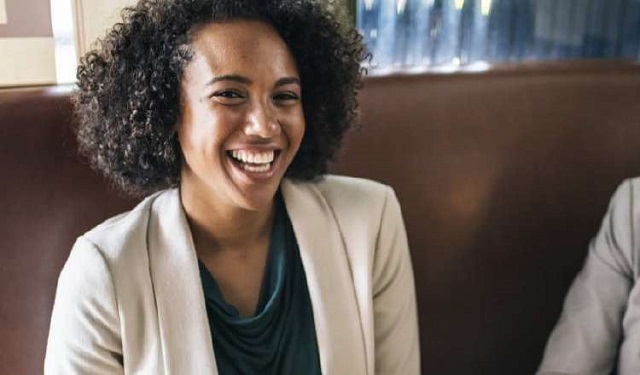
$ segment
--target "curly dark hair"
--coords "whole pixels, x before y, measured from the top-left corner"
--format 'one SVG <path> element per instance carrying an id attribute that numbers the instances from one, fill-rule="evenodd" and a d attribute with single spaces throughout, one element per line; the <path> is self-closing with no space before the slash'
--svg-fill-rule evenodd
<path id="1" fill-rule="evenodd" d="M 180 116 L 180 84 L 184 67 L 191 59 L 190 41 L 195 29 L 207 23 L 236 19 L 263 20 L 273 25 L 288 46 L 297 64 L 303 92 L 302 99 L 306 129 L 300 148 L 285 175 L 291 178 L 309 180 L 326 173 L 328 164 L 339 148 L 344 134 L 356 122 L 357 100 L 356 95 L 364 72 L 360 64 L 366 55 L 361 36 L 350 26 L 341 24 L 315 0 L 141 0 L 137 5 L 122 10 L 122 22 L 116 24 L 98 44 L 97 48 L 84 56 L 78 69 L 78 89 L 72 98 L 78 122 L 76 130 L 80 153 L 88 158 L 92 167 L 102 173 L 126 194 L 143 195 L 179 184 L 182 157 L 174 127 Z"/>

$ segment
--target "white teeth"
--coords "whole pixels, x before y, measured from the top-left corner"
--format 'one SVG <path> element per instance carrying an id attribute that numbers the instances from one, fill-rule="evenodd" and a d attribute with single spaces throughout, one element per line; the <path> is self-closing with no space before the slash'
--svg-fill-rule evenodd
<path id="1" fill-rule="evenodd" d="M 231 150 L 232 157 L 239 161 L 244 163 L 257 164 L 265 164 L 267 168 L 269 163 L 273 162 L 275 155 L 275 151 L 259 152 L 252 152 L 244 150 Z"/>
<path id="2" fill-rule="evenodd" d="M 270 169 L 270 165 L 268 164 L 264 164 L 257 166 L 246 164 L 242 164 L 243 169 L 250 172 L 266 172 Z"/>

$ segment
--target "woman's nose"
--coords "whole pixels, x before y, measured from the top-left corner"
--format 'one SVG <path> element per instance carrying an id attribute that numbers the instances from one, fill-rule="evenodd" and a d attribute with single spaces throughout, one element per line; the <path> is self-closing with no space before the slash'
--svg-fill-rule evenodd
<path id="1" fill-rule="evenodd" d="M 244 131 L 247 136 L 257 136 L 261 138 L 271 138 L 279 134 L 281 129 L 275 110 L 267 103 L 255 103 L 252 107 L 247 120 Z"/>

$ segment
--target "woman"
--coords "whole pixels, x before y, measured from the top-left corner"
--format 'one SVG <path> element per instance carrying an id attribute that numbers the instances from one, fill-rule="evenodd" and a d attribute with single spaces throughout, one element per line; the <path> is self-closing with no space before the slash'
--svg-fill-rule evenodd
<path id="1" fill-rule="evenodd" d="M 640 179 L 629 179 L 620 185 L 613 197 L 599 232 L 592 241 L 583 268 L 574 281 L 566 297 L 562 314 L 549 339 L 538 374 L 543 375 L 563 374 L 568 375 L 607 375 L 611 374 L 630 375 L 640 374 L 640 284 L 636 282 L 640 276 L 640 250 L 638 240 L 640 233 Z"/>
<path id="2" fill-rule="evenodd" d="M 80 123 L 77 131 L 81 151 L 125 193 L 151 194 L 131 211 L 113 218 L 79 237 L 60 276 L 45 361 L 45 373 L 252 374 L 419 374 L 419 350 L 414 287 L 406 236 L 397 199 L 390 188 L 372 181 L 323 175 L 342 138 L 355 119 L 356 87 L 360 83 L 363 52 L 357 32 L 345 30 L 314 2 L 295 0 L 145 0 L 125 11 L 124 18 L 81 63 L 75 104 Z"/>

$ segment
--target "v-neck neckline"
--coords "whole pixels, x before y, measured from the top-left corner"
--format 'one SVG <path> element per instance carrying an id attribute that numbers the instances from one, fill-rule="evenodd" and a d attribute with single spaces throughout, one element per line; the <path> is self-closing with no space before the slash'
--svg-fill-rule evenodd
<path id="1" fill-rule="evenodd" d="M 199 269 L 206 301 L 216 306 L 221 317 L 230 323 L 237 324 L 249 324 L 263 318 L 274 305 L 277 298 L 282 292 L 284 281 L 284 269 L 286 257 L 286 245 L 285 231 L 286 211 L 280 191 L 275 196 L 275 215 L 271 231 L 267 257 L 260 289 L 259 297 L 255 313 L 246 317 L 241 316 L 237 308 L 226 301 L 214 276 L 200 259 L 198 259 Z"/>

